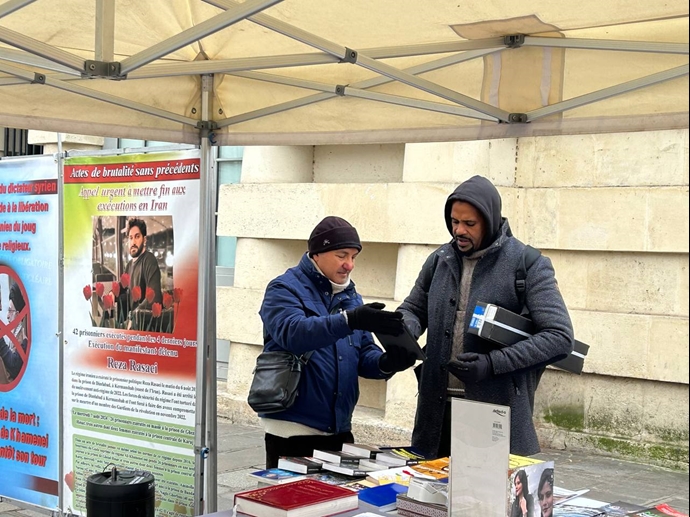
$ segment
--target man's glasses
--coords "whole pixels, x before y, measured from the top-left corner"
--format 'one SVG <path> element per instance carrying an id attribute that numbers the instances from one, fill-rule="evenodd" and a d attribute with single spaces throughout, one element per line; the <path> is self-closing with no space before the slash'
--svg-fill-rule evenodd
<path id="1" fill-rule="evenodd" d="M 19 311 L 15 309 L 8 309 L 7 313 L 9 314 L 7 315 L 14 314 L 15 314 Z"/>

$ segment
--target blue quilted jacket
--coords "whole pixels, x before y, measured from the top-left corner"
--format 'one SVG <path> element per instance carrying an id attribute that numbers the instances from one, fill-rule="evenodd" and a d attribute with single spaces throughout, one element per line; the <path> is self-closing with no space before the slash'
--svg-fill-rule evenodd
<path id="1" fill-rule="evenodd" d="M 363 303 L 352 282 L 343 292 L 333 295 L 330 281 L 317 271 L 306 252 L 298 266 L 291 268 L 268 284 L 259 314 L 264 324 L 264 350 L 271 351 L 284 349 L 298 355 L 314 351 L 303 371 L 295 404 L 285 411 L 259 416 L 296 422 L 329 433 L 343 433 L 351 430 L 351 418 L 359 396 L 358 376 L 375 379 L 388 378 L 379 370 L 378 363 L 382 351 L 374 342 L 370 333 L 363 331 L 352 331 L 341 311 L 355 308 Z"/>

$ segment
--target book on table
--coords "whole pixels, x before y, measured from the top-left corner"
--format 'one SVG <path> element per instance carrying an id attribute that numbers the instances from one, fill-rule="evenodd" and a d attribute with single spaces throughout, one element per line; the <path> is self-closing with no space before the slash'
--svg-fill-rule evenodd
<path id="1" fill-rule="evenodd" d="M 261 483 L 272 485 L 282 484 L 297 481 L 305 478 L 305 476 L 297 473 L 277 468 L 255 471 L 248 474 L 249 477 L 255 479 Z"/>
<path id="2" fill-rule="evenodd" d="M 606 517 L 606 512 L 601 508 L 595 508 L 583 506 L 579 506 L 568 504 L 553 506 L 553 517 Z"/>
<path id="3" fill-rule="evenodd" d="M 376 446 L 365 444 L 348 443 L 344 443 L 342 447 L 342 452 L 344 452 L 358 456 L 364 457 L 370 459 L 375 459 L 378 453 L 382 452 L 380 448 Z"/>
<path id="4" fill-rule="evenodd" d="M 367 458 L 340 451 L 329 451 L 314 449 L 313 453 L 313 457 L 324 462 L 341 465 L 359 465 L 359 461 Z"/>
<path id="5" fill-rule="evenodd" d="M 408 466 L 403 466 L 399 467 L 393 467 L 388 469 L 369 472 L 366 479 L 380 485 L 391 483 L 397 483 L 407 485 L 412 477 L 419 477 L 425 479 L 435 480 L 435 478 L 415 471 Z"/>
<path id="6" fill-rule="evenodd" d="M 352 477 L 359 477 L 363 478 L 367 476 L 368 473 L 372 471 L 371 469 L 364 468 L 358 465 L 348 465 L 332 464 L 325 461 L 322 465 L 322 469 L 333 472 Z"/>
<path id="7" fill-rule="evenodd" d="M 278 463 L 278 468 L 302 474 L 312 474 L 321 471 L 323 462 L 322 461 L 312 457 L 280 457 Z"/>
<path id="8" fill-rule="evenodd" d="M 376 457 L 376 462 L 387 464 L 391 466 L 397 466 L 414 465 L 427 459 L 413 447 L 381 447 L 382 451 Z"/>
<path id="9" fill-rule="evenodd" d="M 237 506 L 238 511 L 252 517 L 319 517 L 333 515 L 358 508 L 359 502 L 357 493 L 349 489 L 325 483 L 312 479 L 305 479 L 286 484 L 264 487 L 235 494 L 233 504 Z"/>
<path id="10" fill-rule="evenodd" d="M 337 517 L 377 517 L 381 516 L 390 517 L 392 513 L 388 512 L 384 512 L 380 511 L 374 507 L 360 502 L 360 505 L 358 509 L 353 511 L 349 511 L 344 513 L 337 514 Z"/>
<path id="11" fill-rule="evenodd" d="M 391 468 L 391 465 L 384 464 L 371 459 L 363 459 L 359 461 L 359 466 L 373 471 L 378 470 L 385 470 Z"/>
<path id="12" fill-rule="evenodd" d="M 307 477 L 310 479 L 318 480 L 324 483 L 341 486 L 352 482 L 356 480 L 361 480 L 361 478 L 355 478 L 338 473 L 327 471 L 321 471 L 321 472 L 310 474 Z"/>
<path id="13" fill-rule="evenodd" d="M 407 493 L 407 487 L 403 485 L 395 483 L 381 485 L 359 491 L 358 496 L 360 501 L 372 506 L 383 512 L 391 511 L 395 509 L 398 495 Z"/>
<path id="14" fill-rule="evenodd" d="M 342 486 L 357 492 L 364 489 L 373 487 L 377 485 L 365 479 L 354 479 L 340 486 Z"/>
<path id="15" fill-rule="evenodd" d="M 410 468 L 416 472 L 435 478 L 438 481 L 448 481 L 448 477 L 449 473 L 447 470 L 443 470 L 431 467 L 424 462 L 417 465 L 410 465 Z"/>
<path id="16" fill-rule="evenodd" d="M 402 516 L 413 517 L 423 516 L 426 517 L 448 517 L 448 507 L 442 504 L 438 504 L 420 501 L 413 499 L 404 494 L 399 494 L 397 497 L 397 514 Z"/>
<path id="17" fill-rule="evenodd" d="M 633 517 L 688 517 L 688 514 L 678 511 L 671 507 L 667 504 L 660 504 L 655 507 L 630 514 Z"/>
<path id="18" fill-rule="evenodd" d="M 637 511 L 645 510 L 649 510 L 651 508 L 643 506 L 625 502 L 626 501 L 617 501 L 607 505 L 602 508 L 606 513 L 607 517 L 623 517 L 633 513 Z"/>
<path id="19" fill-rule="evenodd" d="M 448 496 L 449 486 L 447 480 L 444 482 L 435 481 L 414 477 L 409 480 L 408 489 L 406 496 L 411 499 L 427 503 L 448 505 Z"/>

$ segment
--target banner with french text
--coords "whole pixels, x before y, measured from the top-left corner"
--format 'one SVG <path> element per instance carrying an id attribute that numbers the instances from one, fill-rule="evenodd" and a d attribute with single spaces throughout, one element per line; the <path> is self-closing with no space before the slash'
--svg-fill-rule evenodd
<path id="1" fill-rule="evenodd" d="M 0 161 L 0 473 L 0 496 L 55 510 L 59 505 L 58 495 L 60 442 L 59 421 L 58 251 L 58 167 L 52 156 Z"/>
<path id="2" fill-rule="evenodd" d="M 116 467 L 120 470 L 145 470 L 156 476 L 156 517 L 182 517 L 194 513 L 194 451 L 197 325 L 200 171 L 199 151 L 187 151 L 150 154 L 67 158 L 64 169 L 64 294 L 65 314 L 64 423 L 65 441 L 64 510 L 84 515 L 86 484 L 89 475 Z"/>

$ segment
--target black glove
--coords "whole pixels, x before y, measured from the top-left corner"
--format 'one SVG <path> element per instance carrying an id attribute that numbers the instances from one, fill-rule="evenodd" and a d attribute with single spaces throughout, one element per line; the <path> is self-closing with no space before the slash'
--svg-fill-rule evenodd
<path id="1" fill-rule="evenodd" d="M 379 369 L 385 373 L 393 373 L 403 371 L 414 365 L 416 361 L 416 357 L 414 353 L 407 350 L 401 346 L 389 345 L 379 359 Z"/>
<path id="2" fill-rule="evenodd" d="M 465 383 L 476 383 L 489 378 L 493 375 L 493 366 L 489 354 L 463 353 L 458 355 L 456 359 L 448 362 L 447 365 L 448 371 Z"/>
<path id="3" fill-rule="evenodd" d="M 382 303 L 375 302 L 357 307 L 356 309 L 346 311 L 346 314 L 349 327 L 353 330 L 357 329 L 397 336 L 403 333 L 403 315 L 399 312 L 391 312 L 381 310 L 386 306 Z"/>

